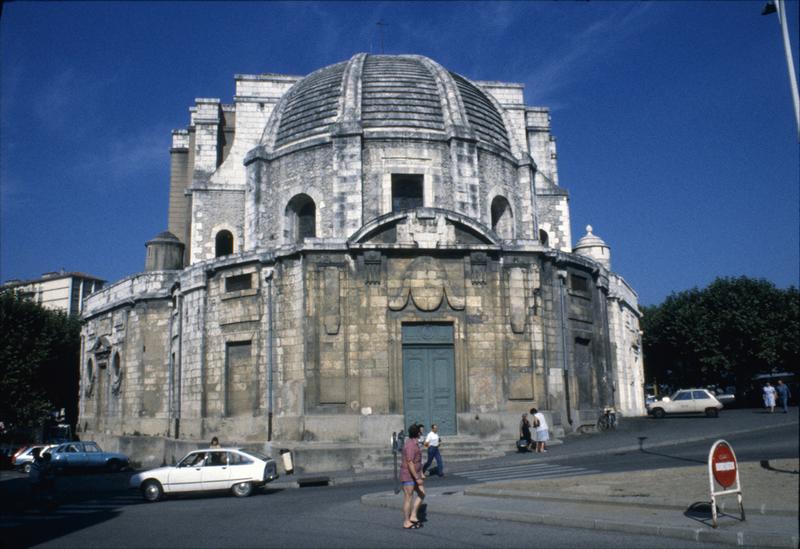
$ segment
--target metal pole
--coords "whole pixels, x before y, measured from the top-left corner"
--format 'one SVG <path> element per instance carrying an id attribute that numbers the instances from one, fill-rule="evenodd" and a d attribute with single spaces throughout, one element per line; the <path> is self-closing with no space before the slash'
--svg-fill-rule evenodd
<path id="1" fill-rule="evenodd" d="M 761 15 L 766 15 L 777 12 L 779 23 L 781 29 L 790 82 L 796 124 L 798 132 L 798 139 L 800 142 L 800 97 L 798 97 L 797 77 L 796 76 L 786 17 L 785 0 L 771 0 L 765 4 Z"/>
<path id="2" fill-rule="evenodd" d="M 797 129 L 798 127 L 798 139 L 800 142 L 800 99 L 798 95 L 798 87 L 790 41 L 786 17 L 785 4 L 784 0 L 776 0 L 778 16 L 781 27 L 787 64 L 788 68 Z"/>
<path id="3" fill-rule="evenodd" d="M 273 271 L 270 271 L 266 277 L 268 288 L 268 362 L 267 360 L 268 373 L 267 377 L 268 393 L 267 409 L 268 413 L 268 441 L 272 441 L 273 427 L 273 336 L 273 306 L 272 295 Z"/>
<path id="4" fill-rule="evenodd" d="M 560 316 L 563 364 L 565 392 L 565 400 L 568 424 L 573 426 L 573 420 L 571 416 L 571 409 L 569 381 L 569 371 L 567 351 L 565 313 L 564 295 L 566 284 L 567 272 L 560 270 L 557 274 L 560 281 Z"/>

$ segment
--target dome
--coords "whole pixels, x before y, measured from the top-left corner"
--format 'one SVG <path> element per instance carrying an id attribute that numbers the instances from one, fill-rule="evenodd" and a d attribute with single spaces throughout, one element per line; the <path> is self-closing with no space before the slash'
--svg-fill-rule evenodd
<path id="1" fill-rule="evenodd" d="M 586 225 L 587 234 L 579 239 L 574 249 L 576 254 L 591 258 L 598 262 L 606 268 L 610 270 L 610 247 L 606 244 L 604 240 L 593 233 L 593 229 L 591 225 Z"/>
<path id="2" fill-rule="evenodd" d="M 377 55 L 357 54 L 349 60 L 320 69 L 300 80 L 287 92 L 274 111 L 260 143 L 273 151 L 301 143 L 329 139 L 331 134 L 342 131 L 363 132 L 364 136 L 407 137 L 415 133 L 424 133 L 429 137 L 447 139 L 453 136 L 475 139 L 479 144 L 511 153 L 511 144 L 499 105 L 489 94 L 464 77 L 447 71 L 429 58 L 415 55 Z"/>

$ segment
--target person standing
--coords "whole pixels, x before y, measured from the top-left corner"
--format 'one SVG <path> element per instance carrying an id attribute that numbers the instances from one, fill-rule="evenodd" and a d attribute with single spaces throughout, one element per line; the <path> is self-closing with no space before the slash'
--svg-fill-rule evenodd
<path id="1" fill-rule="evenodd" d="M 783 413 L 788 413 L 789 398 L 792 397 L 788 386 L 784 384 L 782 380 L 778 380 L 775 389 L 777 395 L 780 399 L 780 403 L 783 409 Z"/>
<path id="2" fill-rule="evenodd" d="M 520 423 L 520 431 L 519 436 L 520 440 L 524 439 L 527 443 L 526 449 L 534 450 L 532 449 L 533 442 L 531 432 L 531 426 L 530 421 L 527 413 L 523 413 Z"/>
<path id="3" fill-rule="evenodd" d="M 418 443 L 420 427 L 413 423 L 408 430 L 408 436 L 403 446 L 402 457 L 403 463 L 400 469 L 400 479 L 403 490 L 404 499 L 403 503 L 404 529 L 417 529 L 421 527 L 418 517 L 418 511 L 425 496 L 425 491 L 423 486 L 424 480 L 422 472 L 422 455 Z"/>
<path id="4" fill-rule="evenodd" d="M 422 470 L 424 476 L 428 476 L 426 472 L 435 458 L 436 464 L 437 476 L 443 477 L 443 461 L 440 452 L 440 447 L 441 439 L 438 433 L 438 428 L 437 424 L 431 424 L 431 430 L 425 438 L 424 445 L 427 449 L 427 460 Z"/>
<path id="5" fill-rule="evenodd" d="M 763 389 L 763 396 L 764 404 L 765 408 L 769 408 L 769 413 L 773 413 L 775 406 L 775 388 L 771 386 L 772 385 L 767 381 Z"/>
<path id="6" fill-rule="evenodd" d="M 541 453 L 547 452 L 546 444 L 549 440 L 549 428 L 545 416 L 534 407 L 530 411 L 533 417 L 533 426 L 535 430 L 536 452 Z"/>
<path id="7" fill-rule="evenodd" d="M 215 436 L 211 439 L 210 448 L 220 448 L 220 444 L 218 438 L 218 437 Z"/>

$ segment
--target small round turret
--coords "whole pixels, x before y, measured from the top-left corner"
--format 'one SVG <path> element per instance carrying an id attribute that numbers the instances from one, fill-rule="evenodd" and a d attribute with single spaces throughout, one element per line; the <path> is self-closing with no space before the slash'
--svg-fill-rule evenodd
<path id="1" fill-rule="evenodd" d="M 164 231 L 146 243 L 147 251 L 145 269 L 147 271 L 174 270 L 181 270 L 184 266 L 183 260 L 184 250 L 184 245 L 175 235 L 168 231 Z"/>
<path id="2" fill-rule="evenodd" d="M 587 234 L 582 237 L 577 243 L 573 251 L 577 254 L 594 260 L 610 271 L 611 266 L 610 247 L 599 237 L 593 234 L 593 229 L 591 225 L 586 225 Z"/>

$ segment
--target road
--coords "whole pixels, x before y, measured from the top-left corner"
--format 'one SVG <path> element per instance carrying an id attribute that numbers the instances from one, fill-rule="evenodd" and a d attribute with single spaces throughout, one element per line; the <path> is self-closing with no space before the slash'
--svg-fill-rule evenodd
<path id="1" fill-rule="evenodd" d="M 413 531 L 401 531 L 398 511 L 361 505 L 360 495 L 392 489 L 390 479 L 334 486 L 270 490 L 245 499 L 222 496 L 204 496 L 168 500 L 155 504 L 144 503 L 135 493 L 107 492 L 71 497 L 62 493 L 62 504 L 54 513 L 44 514 L 34 511 L 5 513 L 0 520 L 4 546 L 79 547 L 395 547 L 406 542 L 418 547 L 620 547 L 686 547 L 687 541 L 665 538 L 477 519 L 457 516 L 439 516 L 430 508 L 424 529 Z M 453 465 L 444 479 L 432 478 L 429 485 L 456 486 L 504 478 L 542 478 L 579 475 L 589 471 L 610 472 L 704 464 L 712 439 L 726 437 L 742 461 L 798 457 L 797 412 L 787 417 L 761 417 L 744 410 L 734 410 L 715 421 L 702 418 L 669 418 L 663 421 L 640 419 L 624 421 L 616 433 L 570 437 L 546 455 L 514 454 L 490 462 Z M 102 484 L 109 476 L 84 476 L 69 481 Z M 692 547 L 716 547 L 708 544 L 691 543 Z M 0 485 L 15 480 L 6 474 Z M 606 453 L 592 456 L 586 455 L 591 451 Z"/>

